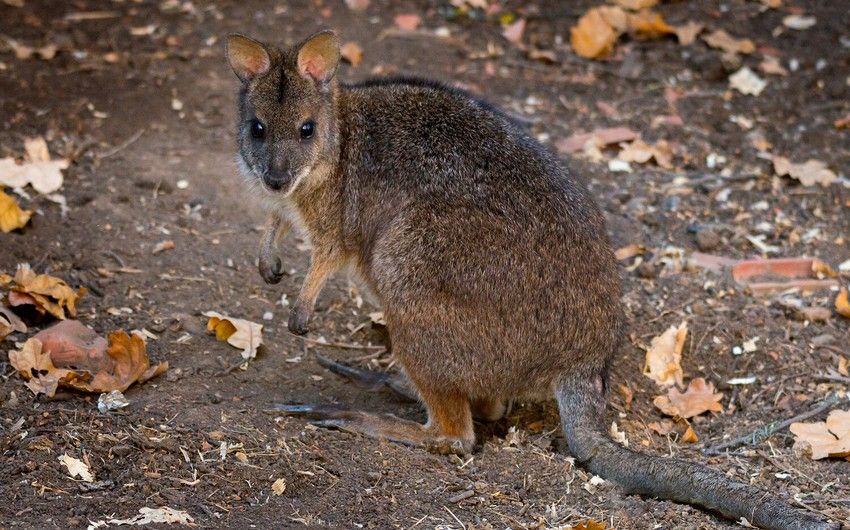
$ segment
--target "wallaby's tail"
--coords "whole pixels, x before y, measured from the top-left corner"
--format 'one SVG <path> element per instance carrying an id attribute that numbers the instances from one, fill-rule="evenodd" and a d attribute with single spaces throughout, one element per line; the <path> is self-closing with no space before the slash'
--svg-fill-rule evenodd
<path id="1" fill-rule="evenodd" d="M 676 459 L 639 454 L 623 447 L 612 440 L 604 428 L 605 399 L 602 378 L 598 376 L 587 378 L 575 377 L 560 383 L 556 391 L 562 423 L 568 445 L 575 458 L 590 471 L 625 488 L 628 493 L 660 498 L 703 507 L 734 520 L 745 518 L 752 524 L 761 528 L 783 530 L 838 530 L 840 524 L 827 522 L 808 513 L 794 508 L 771 495 L 754 487 L 728 479 L 724 474 L 698 464 Z"/>

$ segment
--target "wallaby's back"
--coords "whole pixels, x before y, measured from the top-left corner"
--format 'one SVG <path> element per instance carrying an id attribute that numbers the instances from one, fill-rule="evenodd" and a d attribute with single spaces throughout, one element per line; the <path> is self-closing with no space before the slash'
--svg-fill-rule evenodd
<path id="1" fill-rule="evenodd" d="M 418 335 L 401 339 L 434 352 L 421 361 L 445 384 L 457 385 L 474 394 L 511 396 L 547 392 L 554 377 L 578 370 L 599 373 L 613 351 L 619 330 L 618 277 L 600 212 L 583 188 L 538 144 L 502 114 L 462 92 L 432 83 L 403 80 L 344 87 L 340 103 L 342 120 L 341 169 L 346 186 L 345 225 L 365 276 L 382 299 L 388 317 L 400 321 L 395 325 Z"/>

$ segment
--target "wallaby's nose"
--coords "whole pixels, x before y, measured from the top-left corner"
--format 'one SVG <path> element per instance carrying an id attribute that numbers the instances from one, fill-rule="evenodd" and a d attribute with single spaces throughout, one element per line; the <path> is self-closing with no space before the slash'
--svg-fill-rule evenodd
<path id="1" fill-rule="evenodd" d="M 291 170 L 277 170 L 271 169 L 263 177 L 264 182 L 271 190 L 278 191 L 285 187 L 292 179 Z"/>

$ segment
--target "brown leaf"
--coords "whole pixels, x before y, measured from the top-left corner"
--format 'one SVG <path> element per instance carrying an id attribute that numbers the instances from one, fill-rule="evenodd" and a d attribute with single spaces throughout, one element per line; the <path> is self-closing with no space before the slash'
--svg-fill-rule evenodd
<path id="1" fill-rule="evenodd" d="M 803 163 L 793 163 L 788 159 L 784 157 L 775 155 L 772 159 L 775 173 L 779 176 L 783 176 L 787 175 L 795 179 L 799 180 L 802 185 L 809 186 L 816 184 L 823 186 L 828 186 L 834 182 L 837 178 L 836 174 L 828 168 L 824 162 L 814 159 L 810 159 Z"/>
<path id="2" fill-rule="evenodd" d="M 353 66 L 359 65 L 362 60 L 363 54 L 362 48 L 355 42 L 349 41 L 342 45 L 340 49 L 340 53 L 343 59 Z"/>
<path id="3" fill-rule="evenodd" d="M 370 0 L 345 0 L 346 6 L 353 11 L 363 11 L 367 9 L 370 4 Z"/>
<path id="4" fill-rule="evenodd" d="M 615 3 L 624 8 L 635 11 L 655 6 L 659 0 L 615 0 Z"/>
<path id="5" fill-rule="evenodd" d="M 560 140 L 556 142 L 556 148 L 559 152 L 567 154 L 573 153 L 582 149 L 590 142 L 600 147 L 611 144 L 634 140 L 638 137 L 638 133 L 626 127 L 617 127 L 613 128 L 598 129 L 590 133 L 585 133 L 575 134 L 565 139 Z"/>
<path id="6" fill-rule="evenodd" d="M 625 146 L 618 155 L 618 159 L 630 162 L 642 163 L 646 163 L 653 159 L 661 167 L 668 169 L 672 168 L 672 152 L 667 142 L 663 140 L 658 141 L 655 145 L 649 145 L 638 138 Z"/>
<path id="7" fill-rule="evenodd" d="M 167 370 L 168 362 L 162 362 L 152 367 L 145 351 L 145 345 L 140 337 L 121 331 L 110 334 L 109 343 L 90 329 L 77 321 L 70 320 L 61 322 L 41 332 L 26 342 L 20 351 L 12 351 L 9 355 L 10 363 L 27 381 L 28 386 L 35 394 L 42 393 L 53 396 L 60 385 L 87 392 L 101 393 L 116 390 L 123 391 L 136 382 L 142 382 Z"/>
<path id="8" fill-rule="evenodd" d="M 248 360 L 256 357 L 257 348 L 262 344 L 262 334 L 263 326 L 247 320 L 229 317 L 212 311 L 202 313 L 209 318 L 207 326 L 208 331 L 215 331 L 217 340 L 222 341 L 226 341 L 233 346 L 242 349 L 242 355 L 243 359 Z"/>
<path id="9" fill-rule="evenodd" d="M 628 15 L 627 22 L 629 32 L 638 38 L 645 39 L 656 39 L 675 32 L 675 29 L 667 24 L 659 13 L 647 9 L 643 9 L 637 13 Z"/>
<path id="10" fill-rule="evenodd" d="M 9 295 L 9 303 L 13 306 L 32 304 L 41 313 L 46 311 L 58 319 L 62 320 L 66 318 L 65 309 L 71 317 L 76 316 L 76 303 L 86 292 L 84 288 L 75 291 L 61 279 L 44 274 L 38 275 L 27 264 L 23 264 L 18 267 Z"/>
<path id="11" fill-rule="evenodd" d="M 687 334 L 687 322 L 683 322 L 677 327 L 673 325 L 660 335 L 652 339 L 650 347 L 646 353 L 644 375 L 652 379 L 659 385 L 665 387 L 676 385 L 683 386 L 683 373 L 681 365 L 681 356 Z"/>
<path id="12" fill-rule="evenodd" d="M 598 522 L 593 519 L 590 519 L 582 523 L 572 526 L 572 530 L 606 530 L 607 527 L 604 521 Z"/>
<path id="13" fill-rule="evenodd" d="M 395 25 L 400 29 L 404 31 L 413 31 L 417 29 L 421 22 L 421 17 L 416 14 L 400 14 L 394 17 L 394 21 Z"/>
<path id="14" fill-rule="evenodd" d="M 717 412 L 722 412 L 722 406 L 720 402 L 723 397 L 723 393 L 715 393 L 713 384 L 706 382 L 704 378 L 696 378 L 690 382 L 686 392 L 682 393 L 675 387 L 670 389 L 667 395 L 657 396 L 653 402 L 662 412 L 670 416 L 679 417 L 687 419 L 701 414 L 708 411 Z"/>
<path id="15" fill-rule="evenodd" d="M 681 45 L 689 45 L 693 43 L 704 28 L 704 25 L 693 21 L 689 21 L 685 24 L 680 26 L 673 26 L 673 30 L 676 35 L 678 40 Z"/>
<path id="16" fill-rule="evenodd" d="M 154 255 L 165 251 L 174 249 L 176 246 L 173 240 L 165 240 L 155 245 L 152 251 Z"/>
<path id="17" fill-rule="evenodd" d="M 526 23 L 525 18 L 521 18 L 506 26 L 505 26 L 501 33 L 503 37 L 514 45 L 521 45 Z"/>
<path id="18" fill-rule="evenodd" d="M 787 76 L 789 72 L 781 64 L 778 58 L 770 56 L 765 56 L 763 60 L 759 65 L 759 69 L 766 74 L 774 75 Z"/>
<path id="19" fill-rule="evenodd" d="M 615 258 L 620 261 L 631 258 L 638 255 L 646 253 L 647 248 L 643 245 L 634 243 L 620 248 L 615 251 Z"/>
<path id="20" fill-rule="evenodd" d="M 705 42 L 710 46 L 714 48 L 720 49 L 728 53 L 735 53 L 750 54 L 755 51 L 755 44 L 749 39 L 736 39 L 722 29 L 718 29 L 711 33 L 702 37 Z"/>
<path id="21" fill-rule="evenodd" d="M 693 429 L 692 426 L 688 425 L 686 430 L 683 434 L 680 440 L 684 443 L 695 443 L 699 441 L 699 439 L 696 433 Z"/>
<path id="22" fill-rule="evenodd" d="M 812 459 L 817 460 L 830 457 L 844 458 L 850 456 L 850 410 L 845 411 L 837 409 L 831 412 L 825 422 L 807 423 L 794 423 L 790 426 L 790 430 L 795 436 L 794 450 L 804 453 L 810 454 Z"/>
<path id="23" fill-rule="evenodd" d="M 613 52 L 614 45 L 625 27 L 625 22 L 622 29 L 616 29 L 603 14 L 603 8 L 597 7 L 589 10 L 579 19 L 576 25 L 571 28 L 571 37 L 570 42 L 573 49 L 579 56 L 591 59 L 605 58 Z"/>
<path id="24" fill-rule="evenodd" d="M 0 341 L 2 340 L 13 332 L 20 332 L 22 333 L 27 331 L 27 326 L 10 309 L 4 305 L 0 304 Z"/>
<path id="25" fill-rule="evenodd" d="M 850 318 L 850 300 L 848 300 L 848 291 L 847 287 L 841 287 L 840 291 L 835 300 L 835 309 L 838 314 L 846 318 Z"/>
<path id="26" fill-rule="evenodd" d="M 33 212 L 30 210 L 22 210 L 19 206 L 14 198 L 4 192 L 0 186 L 0 232 L 7 233 L 22 228 L 28 224 Z"/>

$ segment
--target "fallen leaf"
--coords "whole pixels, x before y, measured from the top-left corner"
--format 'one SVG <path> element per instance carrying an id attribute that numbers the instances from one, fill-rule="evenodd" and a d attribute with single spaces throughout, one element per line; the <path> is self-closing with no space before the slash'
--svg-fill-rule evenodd
<path id="1" fill-rule="evenodd" d="M 683 386 L 683 371 L 681 365 L 681 356 L 687 334 L 687 322 L 683 322 L 678 326 L 671 326 L 662 334 L 652 339 L 650 347 L 647 351 L 644 369 L 644 375 L 654 380 L 659 386 L 666 387 L 675 385 Z"/>
<path id="2" fill-rule="evenodd" d="M 67 454 L 65 454 L 57 459 L 66 467 L 71 478 L 80 477 L 80 479 L 86 482 L 94 482 L 94 477 L 87 464 L 80 460 L 72 457 Z"/>
<path id="3" fill-rule="evenodd" d="M 400 14 L 394 17 L 394 21 L 395 25 L 400 29 L 404 31 L 413 31 L 417 29 L 421 22 L 421 16 L 414 14 Z"/>
<path id="4" fill-rule="evenodd" d="M 795 435 L 794 449 L 799 452 L 810 455 L 813 460 L 817 460 L 830 457 L 843 458 L 850 456 L 850 410 L 845 411 L 838 409 L 831 411 L 825 422 L 807 423 L 792 423 L 789 430 Z"/>
<path id="5" fill-rule="evenodd" d="M 604 522 L 598 522 L 593 519 L 590 519 L 582 523 L 572 526 L 572 530 L 605 530 L 608 528 Z M 591 482 L 593 481 L 591 478 Z"/>
<path id="6" fill-rule="evenodd" d="M 696 433 L 693 429 L 689 424 L 686 430 L 680 439 L 682 443 L 695 443 L 699 441 L 699 439 Z"/>
<path id="7" fill-rule="evenodd" d="M 846 318 L 850 318 L 850 300 L 848 300 L 848 291 L 847 287 L 841 287 L 840 291 L 835 300 L 835 309 L 838 314 Z"/>
<path id="8" fill-rule="evenodd" d="M 614 127 L 616 128 L 597 129 L 590 133 L 585 133 L 575 134 L 565 139 L 560 140 L 556 142 L 556 148 L 559 152 L 567 154 L 573 153 L 582 149 L 589 143 L 601 147 L 612 144 L 633 140 L 638 138 L 638 133 L 626 127 Z"/>
<path id="9" fill-rule="evenodd" d="M 766 74 L 774 75 L 787 76 L 789 72 L 781 64 L 778 58 L 770 56 L 766 56 L 759 65 L 759 69 Z"/>
<path id="10" fill-rule="evenodd" d="M 616 442 L 625 447 L 629 447 L 629 442 L 625 432 L 619 430 L 619 429 L 615 420 L 610 426 L 609 433 L 612 439 Z"/>
<path id="11" fill-rule="evenodd" d="M 248 360 L 256 357 L 257 348 L 262 344 L 262 325 L 247 320 L 229 317 L 213 311 L 209 311 L 202 314 L 209 318 L 207 326 L 208 331 L 215 331 L 217 340 L 222 341 L 226 341 L 233 346 L 243 350 L 241 354 L 244 360 Z"/>
<path id="12" fill-rule="evenodd" d="M 14 53 L 17 59 L 24 60 L 37 56 L 44 60 L 49 60 L 53 58 L 58 51 L 58 47 L 55 44 L 49 43 L 43 46 L 36 48 L 28 46 L 8 37 L 4 37 L 7 43 Z"/>
<path id="13" fill-rule="evenodd" d="M 650 145 L 637 138 L 630 143 L 626 144 L 616 158 L 629 162 L 646 163 L 653 159 L 661 167 L 669 169 L 673 167 L 672 160 L 672 152 L 667 141 L 661 140 L 654 145 Z"/>
<path id="14" fill-rule="evenodd" d="M 67 168 L 69 164 L 66 159 L 51 160 L 45 140 L 41 136 L 25 140 L 26 161 L 19 165 L 13 158 L 6 158 L 0 159 L 0 185 L 4 185 L 12 188 L 23 187 L 29 184 L 39 193 L 47 195 L 55 192 L 62 186 L 63 182 L 62 170 Z"/>
<path id="15" fill-rule="evenodd" d="M 666 436 L 674 431 L 675 425 L 671 420 L 663 419 L 659 422 L 652 422 L 646 425 L 647 427 L 658 434 L 662 436 Z"/>
<path id="16" fill-rule="evenodd" d="M 735 53 L 750 54 L 754 52 L 756 48 L 753 42 L 749 39 L 738 39 L 731 36 L 724 29 L 718 29 L 711 33 L 702 37 L 705 42 L 710 46 L 714 48 L 723 50 L 725 52 L 735 54 Z"/>
<path id="17" fill-rule="evenodd" d="M 629 32 L 638 38 L 645 39 L 656 39 L 668 34 L 675 33 L 675 29 L 666 23 L 660 14 L 649 9 L 645 9 L 633 14 L 628 14 L 627 21 L 627 25 Z"/>
<path id="18" fill-rule="evenodd" d="M 796 30 L 805 30 L 814 26 L 817 21 L 815 17 L 811 16 L 805 16 L 796 14 L 792 14 L 783 18 L 782 23 L 788 28 Z"/>
<path id="19" fill-rule="evenodd" d="M 834 123 L 834 127 L 838 129 L 842 129 L 850 127 L 850 112 L 842 118 L 837 119 Z"/>
<path id="20" fill-rule="evenodd" d="M 635 11 L 655 6 L 659 0 L 615 0 L 615 3 L 624 8 Z"/>
<path id="21" fill-rule="evenodd" d="M 704 378 L 696 378 L 690 382 L 685 393 L 681 393 L 676 387 L 670 388 L 666 395 L 657 396 L 653 401 L 654 405 L 667 415 L 687 419 L 702 414 L 707 411 L 722 412 L 722 406 L 720 402 L 723 397 L 723 393 L 716 393 L 712 383 L 707 383 Z"/>
<path id="22" fill-rule="evenodd" d="M 27 381 L 27 386 L 36 394 L 42 393 L 52 397 L 60 385 L 87 392 L 102 393 L 117 390 L 123 391 L 136 382 L 141 383 L 164 372 L 169 366 L 165 361 L 151 367 L 142 339 L 135 335 L 129 336 L 124 330 L 110 334 L 108 342 L 93 331 L 77 321 L 63 321 L 41 332 L 26 342 L 21 350 L 9 352 L 9 362 Z"/>
<path id="23" fill-rule="evenodd" d="M 362 60 L 363 54 L 363 49 L 355 42 L 351 41 L 342 45 L 340 49 L 340 53 L 343 59 L 353 66 L 359 65 Z"/>
<path id="24" fill-rule="evenodd" d="M 743 94 L 756 96 L 760 95 L 768 83 L 759 77 L 748 67 L 743 67 L 729 77 L 730 87 L 735 89 Z"/>
<path id="25" fill-rule="evenodd" d="M 271 487 L 272 491 L 276 496 L 280 496 L 285 492 L 286 488 L 286 482 L 284 478 L 279 478 L 275 480 Z"/>
<path id="26" fill-rule="evenodd" d="M 9 335 L 14 332 L 19 332 L 23 333 L 27 331 L 27 326 L 10 309 L 4 305 L 0 304 L 0 342 Z"/>
<path id="27" fill-rule="evenodd" d="M 620 248 L 615 251 L 615 255 L 616 259 L 620 261 L 624 260 L 629 259 L 635 256 L 640 255 L 645 253 L 647 249 L 644 245 L 634 243 Z"/>
<path id="28" fill-rule="evenodd" d="M 571 35 L 570 42 L 573 49 L 579 56 L 591 59 L 596 59 L 609 56 L 613 51 L 614 45 L 624 29 L 616 29 L 603 14 L 603 8 L 595 7 L 586 12 L 571 29 Z"/>
<path id="29" fill-rule="evenodd" d="M 800 181 L 805 186 L 811 186 L 818 183 L 822 186 L 828 186 L 834 182 L 837 178 L 836 174 L 828 168 L 824 162 L 814 159 L 810 159 L 803 163 L 792 163 L 789 159 L 775 154 L 772 158 L 774 169 L 777 176 L 789 176 Z"/>
<path id="30" fill-rule="evenodd" d="M 521 45 L 522 39 L 526 24 L 525 18 L 521 18 L 506 26 L 505 26 L 501 33 L 503 37 L 514 45 Z"/>
<path id="31" fill-rule="evenodd" d="M 44 274 L 35 274 L 27 263 L 19 265 L 13 280 L 9 295 L 9 305 L 13 306 L 24 305 L 33 305 L 40 314 L 46 312 L 61 320 L 66 318 L 65 310 L 72 317 L 76 315 L 76 303 L 86 292 L 84 288 L 74 291 L 64 280 Z"/>
<path id="32" fill-rule="evenodd" d="M 367 9 L 370 4 L 370 0 L 345 0 L 346 6 L 353 11 L 363 11 Z"/>
<path id="33" fill-rule="evenodd" d="M 151 508 L 143 507 L 139 509 L 139 514 L 133 517 L 126 519 L 116 519 L 112 518 L 105 520 L 95 522 L 90 525 L 91 529 L 109 525 L 128 525 L 145 526 L 157 523 L 168 524 L 174 524 L 190 526 L 195 526 L 194 520 L 187 512 L 167 507 Z"/>
<path id="34" fill-rule="evenodd" d="M 623 397 L 624 407 L 626 410 L 630 410 L 633 401 L 634 395 L 631 389 L 627 386 L 623 384 L 619 384 L 617 388 L 622 397 Z"/>
<path id="35" fill-rule="evenodd" d="M 14 198 L 4 192 L 0 186 L 0 232 L 6 233 L 25 227 L 30 220 L 33 212 L 30 210 L 22 210 L 19 206 Z"/>
<path id="36" fill-rule="evenodd" d="M 689 21 L 683 25 L 677 26 L 673 26 L 673 31 L 676 35 L 678 40 L 681 45 L 689 45 L 695 42 L 697 36 L 701 33 L 704 28 L 703 24 L 693 21 Z"/>
<path id="37" fill-rule="evenodd" d="M 167 250 L 175 249 L 175 244 L 173 240 L 164 240 L 155 245 L 152 251 L 152 254 L 157 254 Z"/>

